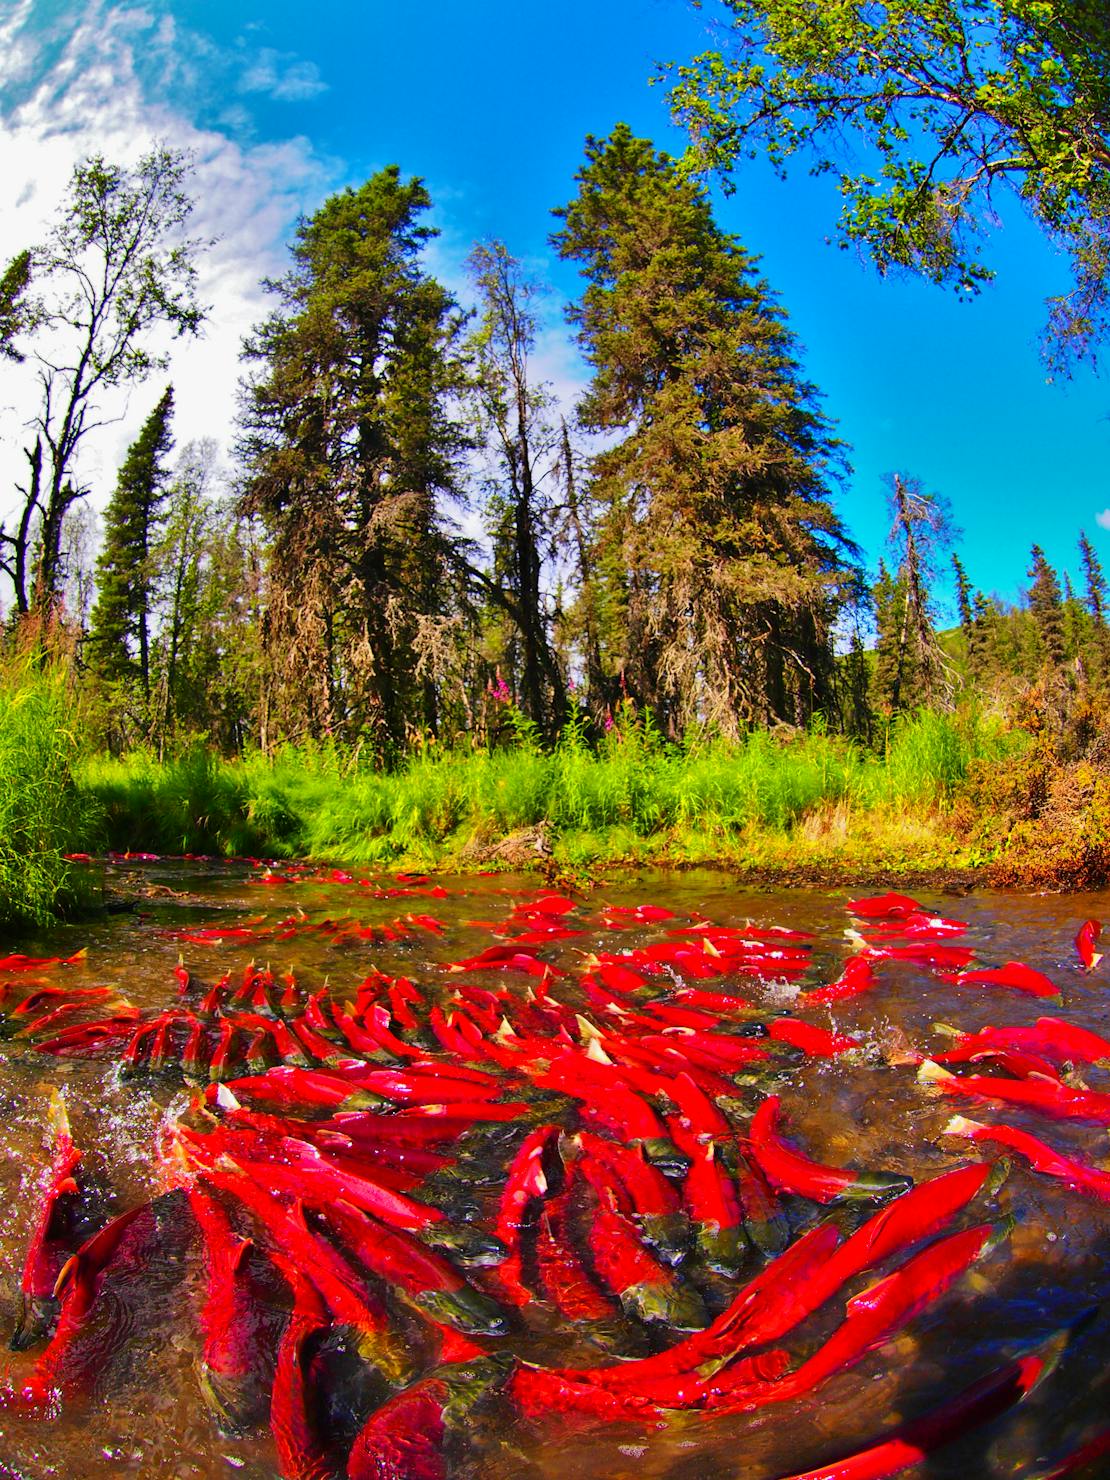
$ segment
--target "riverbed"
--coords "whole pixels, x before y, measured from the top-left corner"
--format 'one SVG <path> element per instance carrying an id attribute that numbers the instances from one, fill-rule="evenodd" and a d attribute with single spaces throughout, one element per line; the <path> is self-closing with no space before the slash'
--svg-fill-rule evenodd
<path id="1" fill-rule="evenodd" d="M 830 1058 L 783 1052 L 739 1077 L 737 1101 L 778 1094 L 785 1134 L 813 1160 L 927 1179 L 986 1154 L 944 1132 L 954 1113 L 1032 1131 L 1068 1156 L 1103 1165 L 1110 1154 L 1106 1125 L 948 1097 L 919 1080 L 917 1060 L 951 1044 L 937 1023 L 965 1031 L 1032 1023 L 1044 1012 L 1110 1037 L 1109 961 L 1085 971 L 1072 942 L 1082 920 L 1110 918 L 1110 896 L 915 895 L 925 912 L 967 924 L 957 941 L 986 966 L 1020 961 L 1051 978 L 1062 1001 L 1045 1003 L 1006 987 L 959 986 L 933 968 L 897 958 L 879 963 L 875 988 L 832 1006 L 810 1006 L 799 994 L 837 979 L 858 944 L 847 891 L 741 889 L 721 872 L 631 874 L 575 897 L 562 920 L 576 932 L 535 947 L 537 956 L 561 974 L 549 990 L 588 1019 L 598 1011 L 581 990 L 591 951 L 628 953 L 701 925 L 806 932 L 805 971 L 692 979 L 676 964 L 652 982 L 672 996 L 681 987 L 742 995 L 754 1004 L 744 1025 L 792 1016 L 855 1038 L 858 1049 Z M 9 1331 L 17 1319 L 20 1274 L 50 1161 L 49 1090 L 61 1090 L 92 1197 L 91 1223 L 156 1198 L 158 1236 L 145 1261 L 110 1289 L 102 1360 L 87 1386 L 47 1413 L 0 1410 L 0 1478 L 16 1480 L 68 1475 L 272 1479 L 279 1469 L 267 1426 L 232 1437 L 221 1434 L 197 1383 L 204 1268 L 190 1213 L 157 1151 L 197 1091 L 176 1073 L 125 1075 L 114 1058 L 56 1057 L 11 1037 L 0 1046 L 0 1323 Z M 962 1222 L 1013 1220 L 1008 1238 L 887 1342 L 798 1401 L 741 1415 L 669 1412 L 662 1423 L 600 1422 L 578 1413 L 526 1418 L 496 1396 L 451 1440 L 452 1473 L 482 1479 L 776 1480 L 853 1452 L 903 1420 L 930 1411 L 1020 1351 L 1108 1300 L 1110 1207 L 1016 1161 L 997 1193 Z M 107 865 L 107 883 L 136 891 L 135 908 L 14 946 L 34 956 L 86 956 L 26 977 L 69 988 L 107 985 L 145 1014 L 179 1000 L 178 961 L 200 983 L 239 979 L 251 961 L 336 1001 L 350 1000 L 371 971 L 411 980 L 429 1005 L 445 1001 L 460 979 L 445 968 L 505 938 L 514 908 L 545 893 L 534 878 L 497 875 L 426 879 L 191 860 L 117 860 Z M 1098 1315 L 1069 1342 L 1059 1365 L 1018 1409 L 940 1450 L 928 1463 L 930 1477 L 1039 1476 L 1106 1422 L 1110 1316 Z M 624 1321 L 610 1356 L 539 1298 L 512 1312 L 509 1332 L 489 1347 L 536 1364 L 563 1367 L 643 1354 L 679 1338 Z M 494 1210 L 500 1177 L 524 1131 L 502 1128 L 470 1151 L 479 1220 Z M 794 1233 L 829 1215 L 850 1231 L 870 1209 L 783 1199 Z M 691 1273 L 711 1314 L 763 1266 L 756 1250 L 735 1277 Z M 820 1310 L 786 1347 L 802 1358 L 831 1333 L 844 1309 Z M 495 968 L 466 975 L 477 985 L 527 993 L 531 979 Z M 36 1350 L 6 1357 L 14 1389 L 34 1370 Z M 1107 1068 L 1087 1063 L 1079 1073 L 1088 1089 L 1110 1092 Z M 618 914 L 647 904 L 672 912 L 665 920 Z M 474 1275 L 496 1294 L 495 1270 Z M 419 914 L 441 928 L 410 923 Z"/>

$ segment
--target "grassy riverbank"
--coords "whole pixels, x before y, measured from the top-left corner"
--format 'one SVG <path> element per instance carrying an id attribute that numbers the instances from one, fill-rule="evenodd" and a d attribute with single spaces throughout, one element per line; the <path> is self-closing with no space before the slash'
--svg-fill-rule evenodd
<path id="1" fill-rule="evenodd" d="M 334 751 L 302 749 L 222 763 L 199 751 L 161 767 L 144 756 L 86 761 L 79 770 L 80 785 L 103 812 L 103 844 L 119 849 L 315 857 L 349 864 L 518 865 L 551 856 L 558 865 L 580 869 L 604 861 L 749 863 L 768 869 L 810 863 L 889 866 L 893 870 L 955 866 L 979 861 L 945 820 L 974 766 L 995 764 L 1021 749 L 1024 741 L 978 722 L 925 714 L 899 725 L 881 756 L 819 733 L 784 738 L 757 733 L 738 745 L 703 740 L 684 747 L 666 746 L 646 723 L 627 717 L 592 750 L 574 730 L 549 754 L 525 742 L 495 751 L 427 748 L 391 775 L 363 767 Z"/>
<path id="2" fill-rule="evenodd" d="M 63 679 L 25 667 L 0 684 L 0 920 L 43 923 L 75 901 L 66 852 L 129 851 L 312 858 L 352 866 L 472 868 L 540 866 L 574 874 L 621 864 L 718 864 L 751 876 L 856 881 L 952 873 L 1014 887 L 1101 888 L 1110 878 L 1110 769 L 1087 759 L 1062 759 L 1045 740 L 968 712 L 956 717 L 925 712 L 896 724 L 876 753 L 823 733 L 754 734 L 738 744 L 700 738 L 682 747 L 665 744 L 645 720 L 625 715 L 595 748 L 573 727 L 550 753 L 522 739 L 495 750 L 428 746 L 391 774 L 335 749 L 302 747 L 226 761 L 199 747 L 163 764 L 141 752 L 119 759 L 82 753 L 80 722 Z"/>

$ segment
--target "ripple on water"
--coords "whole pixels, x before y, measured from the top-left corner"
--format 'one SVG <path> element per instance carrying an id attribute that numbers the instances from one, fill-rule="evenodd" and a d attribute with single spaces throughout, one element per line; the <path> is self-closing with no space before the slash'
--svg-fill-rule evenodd
<path id="1" fill-rule="evenodd" d="M 166 1197 L 151 1149 L 191 1097 L 178 1083 L 125 1079 L 105 1064 L 52 1061 L 9 1048 L 0 1080 L 0 1261 L 5 1272 L 0 1317 L 12 1321 L 23 1256 L 49 1155 L 46 1112 L 49 1085 L 61 1085 L 105 1214 L 154 1197 L 156 1235 L 144 1258 L 109 1288 L 74 1360 L 89 1379 L 89 1396 L 76 1396 L 49 1422 L 0 1413 L 0 1480 L 119 1476 L 274 1479 L 273 1451 L 266 1433 L 222 1438 L 198 1395 L 195 1372 L 200 1346 L 193 1314 L 203 1279 L 179 1193 Z M 1110 1295 L 1110 1211 L 1016 1165 L 988 1214 L 1016 1219 L 1011 1242 L 900 1339 L 782 1414 L 771 1412 L 706 1421 L 690 1414 L 650 1433 L 625 1425 L 493 1425 L 475 1433 L 473 1479 L 761 1480 L 809 1466 L 941 1401 L 1027 1340 Z M 1110 1033 L 1110 992 L 1077 971 L 1071 940 L 1082 917 L 1110 915 L 1110 896 L 1076 898 L 973 895 L 957 902 L 927 895 L 922 904 L 969 921 L 968 941 L 987 965 L 1020 959 L 1050 975 L 1065 990 L 1062 1010 L 1011 992 L 959 989 L 907 964 L 882 966 L 879 989 L 811 1018 L 860 1039 L 863 1051 L 834 1061 L 786 1062 L 775 1072 L 786 1132 L 814 1158 L 929 1177 L 967 1155 L 941 1135 L 954 1103 L 932 1098 L 900 1058 L 938 1047 L 937 1021 L 966 1030 L 1031 1021 L 1044 1010 Z M 489 931 L 466 922 L 507 917 L 514 889 L 536 892 L 535 880 L 447 879 L 447 899 L 376 898 L 356 887 L 303 882 L 261 891 L 243 870 L 155 865 L 147 875 L 189 897 L 144 901 L 142 918 L 117 917 L 89 932 L 90 957 L 65 978 L 80 985 L 111 983 L 143 1009 L 173 1001 L 178 951 L 205 982 L 246 967 L 250 948 L 182 946 L 165 931 L 262 915 L 273 921 L 303 905 L 310 914 L 386 921 L 404 909 L 430 908 L 448 930 L 397 941 L 272 940 L 261 948 L 277 975 L 293 968 L 299 980 L 349 993 L 372 966 L 413 976 L 434 998 L 455 982 L 439 966 L 490 943 Z M 604 888 L 606 903 L 665 902 L 680 915 L 696 910 L 723 924 L 778 924 L 814 931 L 817 968 L 802 982 L 724 983 L 774 1012 L 806 1013 L 800 989 L 833 979 L 847 952 L 843 893 L 738 891 L 722 875 L 644 875 Z M 930 1462 L 930 1480 L 1027 1474 L 1032 1454 L 1058 1454 L 1066 1434 L 1078 1434 L 1105 1410 L 1106 1337 L 1077 1344 L 1058 1380 L 996 1431 L 973 1438 Z M 659 926 L 616 932 L 596 929 L 543 950 L 556 965 L 577 971 L 582 950 L 622 950 L 665 933 Z M 497 1166 L 519 1135 L 508 1126 L 474 1160 L 471 1193 L 482 1209 L 495 1201 Z M 1099 1161 L 1109 1150 L 1104 1129 L 1053 1123 L 1050 1140 L 1068 1154 Z M 542 1312 L 529 1329 L 530 1355 L 565 1354 L 566 1346 Z M 82 943 L 71 928 L 43 946 L 69 952 Z M 569 976 L 554 989 L 577 1007 L 585 1006 Z M 1084 1073 L 1093 1088 L 1110 1089 L 1110 1075 L 1096 1067 Z M 1035 1121 L 987 1110 L 983 1116 L 1039 1129 Z M 34 1353 L 11 1359 L 13 1373 L 29 1372 Z M 835 1322 L 826 1315 L 812 1326 L 814 1340 Z M 834 1209 L 847 1228 L 859 1213 Z"/>

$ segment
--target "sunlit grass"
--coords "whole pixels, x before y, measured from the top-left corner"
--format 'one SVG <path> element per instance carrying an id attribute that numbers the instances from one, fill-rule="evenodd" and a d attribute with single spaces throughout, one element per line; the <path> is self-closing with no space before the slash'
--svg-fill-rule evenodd
<path id="1" fill-rule="evenodd" d="M 105 812 L 109 846 L 139 850 L 315 857 L 349 863 L 467 861 L 510 833 L 546 824 L 558 857 L 578 866 L 598 859 L 783 860 L 788 848 L 808 858 L 855 856 L 883 839 L 882 856 L 927 843 L 929 858 L 943 851 L 943 813 L 974 760 L 1000 758 L 1017 742 L 975 719 L 924 713 L 893 728 L 880 755 L 821 732 L 780 737 L 758 732 L 737 743 L 699 736 L 683 747 L 664 743 L 649 721 L 626 712 L 594 748 L 574 726 L 549 754 L 527 741 L 493 750 L 428 746 L 390 774 L 330 747 L 299 747 L 233 762 L 217 761 L 201 749 L 163 766 L 143 755 L 86 763 L 80 779 Z"/>
<path id="2" fill-rule="evenodd" d="M 77 794 L 70 765 L 79 748 L 79 724 L 64 668 L 25 654 L 7 657 L 0 666 L 0 923 L 46 924 L 72 896 L 75 874 L 63 855 L 84 847 L 91 830 L 94 812 L 86 795 Z"/>

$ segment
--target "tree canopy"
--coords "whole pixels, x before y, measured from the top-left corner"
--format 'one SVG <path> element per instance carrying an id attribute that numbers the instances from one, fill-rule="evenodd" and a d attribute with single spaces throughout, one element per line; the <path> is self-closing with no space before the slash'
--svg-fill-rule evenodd
<path id="1" fill-rule="evenodd" d="M 422 182 L 391 166 L 328 199 L 296 228 L 288 273 L 267 284 L 275 309 L 248 339 L 235 503 L 223 500 L 215 443 L 198 441 L 169 469 L 171 393 L 168 389 L 129 448 L 107 508 L 92 604 L 91 507 L 81 504 L 83 439 L 106 420 L 105 388 L 139 384 L 161 365 L 165 333 L 197 331 L 195 243 L 181 240 L 190 209 L 181 157 L 160 151 L 127 170 L 93 159 L 79 167 L 48 243 L 0 271 L 0 351 L 42 391 L 25 454 L 29 471 L 15 528 L 0 528 L 0 571 L 10 576 L 17 602 L 0 636 L 77 650 L 109 745 L 175 747 L 198 737 L 227 750 L 323 738 L 386 765 L 434 743 L 623 743 L 626 720 L 656 738 L 740 737 L 756 728 L 826 726 L 870 743 L 921 705 L 947 709 L 968 689 L 1055 732 L 1082 714 L 1091 733 L 1110 673 L 1107 583 L 1096 547 L 1081 533 L 1076 566 L 1054 570 L 1038 544 L 1018 602 L 977 590 L 960 556 L 952 558 L 960 629 L 938 632 L 940 558 L 955 535 L 944 500 L 902 474 L 892 478 L 890 551 L 876 579 L 866 576 L 835 509 L 846 453 L 803 370 L 786 314 L 741 239 L 719 227 L 708 188 L 680 161 L 620 124 L 607 138 L 590 138 L 552 245 L 581 271 L 582 292 L 567 314 L 591 373 L 571 429 L 536 367 L 549 345 L 539 282 L 495 239 L 472 251 L 470 314 L 428 270 L 430 198 Z"/>
<path id="2" fill-rule="evenodd" d="M 1031 549 L 1031 558 L 1028 574 L 1032 581 L 1028 595 L 1029 604 L 1036 626 L 1046 661 L 1055 667 L 1062 664 L 1066 655 L 1063 614 L 1062 595 L 1058 578 L 1040 546 L 1035 543 Z"/>
<path id="3" fill-rule="evenodd" d="M 1045 351 L 1057 366 L 1092 354 L 1110 326 L 1110 12 L 1102 0 L 859 0 L 829 5 L 816 0 L 720 0 L 730 19 L 726 44 L 674 69 L 673 105 L 692 133 L 698 161 L 729 171 L 743 158 L 767 157 L 781 173 L 794 154 L 807 155 L 813 172 L 835 172 L 844 201 L 839 226 L 843 242 L 863 245 L 880 268 L 914 268 L 934 281 L 973 291 L 993 275 L 981 255 L 981 235 L 994 221 L 1000 191 L 1016 194 L 1046 233 L 1070 257 L 1072 289 L 1050 301 Z"/>
<path id="4" fill-rule="evenodd" d="M 31 278 L 31 252 L 25 249 L 11 261 L 0 276 L 0 358 L 20 362 L 23 357 L 15 342 L 15 337 L 26 324 L 28 318 L 26 296 Z"/>

